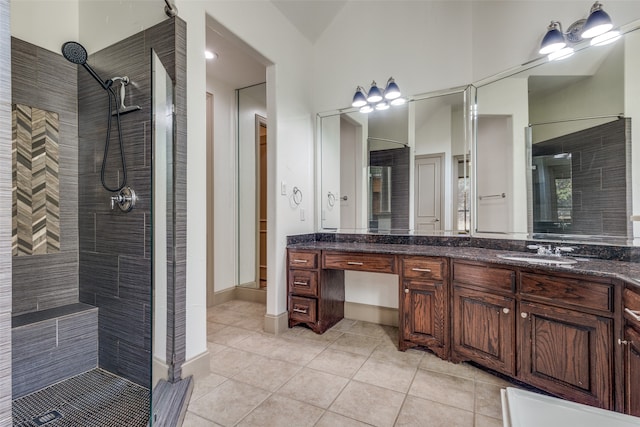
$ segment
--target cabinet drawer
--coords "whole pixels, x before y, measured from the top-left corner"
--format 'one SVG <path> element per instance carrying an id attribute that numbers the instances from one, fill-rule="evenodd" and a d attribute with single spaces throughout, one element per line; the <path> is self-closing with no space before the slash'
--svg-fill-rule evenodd
<path id="1" fill-rule="evenodd" d="M 323 253 L 323 268 L 330 269 L 350 270 L 363 271 L 386 273 L 395 273 L 395 255 L 374 254 L 352 253 L 343 253 L 336 252 L 332 253 Z"/>
<path id="2" fill-rule="evenodd" d="M 295 296 L 289 296 L 289 315 L 290 319 L 297 321 L 315 323 L 317 318 L 316 313 L 316 309 L 317 303 L 316 299 L 312 298 L 299 297 Z"/>
<path id="3" fill-rule="evenodd" d="M 288 263 L 290 267 L 299 268 L 304 268 L 313 269 L 317 268 L 318 264 L 318 252 L 310 251 L 301 251 L 293 250 L 289 251 L 288 258 Z"/>
<path id="4" fill-rule="evenodd" d="M 579 308 L 587 308 L 611 312 L 613 311 L 614 289 L 612 284 L 600 283 L 587 280 L 580 278 L 571 278 L 545 275 L 522 272 L 520 278 L 520 292 L 523 297 L 533 297 L 537 299 L 541 299 L 561 305 L 570 305 Z"/>
<path id="5" fill-rule="evenodd" d="M 485 264 L 471 264 L 459 262 L 454 262 L 453 267 L 453 280 L 458 283 L 468 284 L 477 287 L 500 290 L 509 292 L 513 292 L 513 286 L 515 278 L 515 272 L 508 269 L 500 268 Z"/>
<path id="6" fill-rule="evenodd" d="M 402 273 L 404 278 L 409 279 L 429 279 L 440 280 L 443 276 L 443 267 L 444 263 L 443 259 L 439 258 L 415 257 L 402 257 Z"/>
<path id="7" fill-rule="evenodd" d="M 299 295 L 317 296 L 318 286 L 318 274 L 316 271 L 292 269 L 289 272 L 289 292 Z"/>
<path id="8" fill-rule="evenodd" d="M 624 316 L 629 324 L 633 325 L 636 329 L 640 330 L 640 294 L 633 291 L 629 289 L 625 289 L 623 295 L 623 304 Z"/>

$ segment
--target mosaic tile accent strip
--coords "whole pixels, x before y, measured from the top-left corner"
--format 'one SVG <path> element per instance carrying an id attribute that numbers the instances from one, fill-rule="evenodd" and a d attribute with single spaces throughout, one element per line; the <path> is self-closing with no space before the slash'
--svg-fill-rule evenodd
<path id="1" fill-rule="evenodd" d="M 58 252 L 60 248 L 59 168 L 59 114 L 20 104 L 14 104 L 12 110 L 12 157 L 13 165 L 12 228 L 12 255 L 32 255 Z"/>

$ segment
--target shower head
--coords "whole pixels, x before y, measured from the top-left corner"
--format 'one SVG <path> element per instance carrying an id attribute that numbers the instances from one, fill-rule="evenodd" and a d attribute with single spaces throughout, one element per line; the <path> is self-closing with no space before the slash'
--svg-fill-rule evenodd
<path id="1" fill-rule="evenodd" d="M 77 65 L 81 65 L 99 82 L 103 89 L 108 90 L 114 82 L 110 80 L 103 81 L 92 68 L 86 62 L 88 57 L 86 49 L 81 44 L 71 41 L 63 43 L 61 50 L 64 57 L 69 61 Z"/>

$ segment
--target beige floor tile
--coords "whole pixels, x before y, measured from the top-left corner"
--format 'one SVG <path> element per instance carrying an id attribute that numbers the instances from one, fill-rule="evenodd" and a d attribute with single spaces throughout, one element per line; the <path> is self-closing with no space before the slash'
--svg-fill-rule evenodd
<path id="1" fill-rule="evenodd" d="M 328 347 L 335 350 L 344 351 L 362 355 L 368 357 L 380 343 L 380 339 L 362 335 L 347 333 L 346 332 Z"/>
<path id="2" fill-rule="evenodd" d="M 461 363 L 457 364 L 441 359 L 437 356 L 430 353 L 426 353 L 419 366 L 420 369 L 443 373 L 470 379 L 474 379 L 477 373 L 478 369 L 466 363 Z"/>
<path id="3" fill-rule="evenodd" d="M 492 384 L 501 387 L 509 387 L 514 385 L 509 381 L 491 373 L 478 368 L 476 368 L 474 372 L 475 374 L 475 378 L 477 382 L 482 382 Z"/>
<path id="4" fill-rule="evenodd" d="M 386 426 L 392 426 L 403 402 L 405 394 L 396 392 L 388 389 L 355 381 L 351 381 L 336 399 L 329 409 L 333 412 L 370 424 L 381 427 Z"/>
<path id="5" fill-rule="evenodd" d="M 207 348 L 209 352 L 210 355 L 217 353 L 228 348 L 228 346 L 212 342 L 208 342 L 207 344 Z"/>
<path id="6" fill-rule="evenodd" d="M 503 427 L 504 424 L 503 424 L 502 420 L 493 418 L 478 414 L 476 414 L 475 417 L 475 427 Z"/>
<path id="7" fill-rule="evenodd" d="M 250 314 L 246 315 L 240 320 L 236 322 L 233 326 L 244 329 L 261 332 L 264 330 L 264 313 L 261 315 L 254 315 Z"/>
<path id="8" fill-rule="evenodd" d="M 200 417 L 189 411 L 188 411 L 185 416 L 182 427 L 216 427 L 221 426 L 213 422 Z"/>
<path id="9" fill-rule="evenodd" d="M 246 351 L 251 353 L 255 353 L 267 357 L 276 351 L 279 346 L 279 340 L 273 335 L 259 333 L 255 333 L 238 342 L 233 344 L 232 347 Z"/>
<path id="10" fill-rule="evenodd" d="M 357 322 L 356 320 L 343 318 L 331 328 L 331 330 L 346 331 L 347 331 Z"/>
<path id="11" fill-rule="evenodd" d="M 188 410 L 201 417 L 225 426 L 233 426 L 266 399 L 271 394 L 261 389 L 231 380 L 229 380 L 205 395 L 194 401 L 190 402 Z"/>
<path id="12" fill-rule="evenodd" d="M 224 382 L 228 380 L 228 378 L 211 372 L 208 376 L 196 378 L 195 377 L 193 390 L 191 396 L 191 400 L 195 400 L 210 392 Z"/>
<path id="13" fill-rule="evenodd" d="M 224 324 L 211 321 L 207 321 L 207 334 L 212 334 L 218 332 L 223 329 L 227 328 L 229 325 Z"/>
<path id="14" fill-rule="evenodd" d="M 371 425 L 328 411 L 326 411 L 322 417 L 314 427 L 366 427 Z"/>
<path id="15" fill-rule="evenodd" d="M 501 387 L 488 383 L 476 382 L 475 389 L 475 411 L 476 413 L 494 418 L 501 419 L 502 415 L 501 392 L 500 394 Z"/>
<path id="16" fill-rule="evenodd" d="M 369 336 L 381 339 L 386 338 L 393 342 L 398 342 L 398 328 L 367 322 L 361 321 L 357 321 L 349 328 L 348 332 L 351 333 Z"/>
<path id="17" fill-rule="evenodd" d="M 326 331 L 322 334 L 318 334 L 314 332 L 310 329 L 302 326 L 297 326 L 292 328 L 291 328 L 279 336 L 281 338 L 296 340 L 302 339 L 307 340 L 314 342 L 320 342 L 331 343 L 335 341 L 336 339 L 342 335 L 341 331 L 331 329 Z"/>
<path id="18" fill-rule="evenodd" d="M 420 350 L 410 349 L 403 352 L 398 350 L 397 343 L 383 343 L 376 347 L 370 357 L 376 359 L 385 361 L 402 363 L 418 367 L 425 353 L 426 352 Z"/>
<path id="19" fill-rule="evenodd" d="M 339 351 L 327 348 L 310 362 L 307 367 L 351 379 L 367 359 L 366 357 L 358 354 Z"/>
<path id="20" fill-rule="evenodd" d="M 256 427 L 272 427 L 281 426 L 310 427 L 314 425 L 323 414 L 324 410 L 315 406 L 281 396 L 277 395 L 273 395 L 259 406 L 240 422 L 237 426 Z"/>
<path id="21" fill-rule="evenodd" d="M 243 319 L 245 315 L 236 311 L 221 309 L 215 307 L 208 313 L 207 320 L 210 322 L 220 323 L 228 325 L 235 325 L 239 321 Z"/>
<path id="22" fill-rule="evenodd" d="M 474 411 L 474 381 L 469 379 L 436 372 L 418 369 L 413 382 L 409 391 L 410 395 L 434 401 L 469 411 Z"/>
<path id="23" fill-rule="evenodd" d="M 257 332 L 244 329 L 233 326 L 228 326 L 225 328 L 220 330 L 213 333 L 207 335 L 207 341 L 225 345 L 230 346 L 237 344 L 247 338 L 256 334 Z"/>
<path id="24" fill-rule="evenodd" d="M 473 427 L 474 423 L 474 416 L 473 412 L 463 410 L 432 401 L 426 400 L 408 395 L 401 409 L 395 426 L 414 426 L 419 427 L 423 426 L 436 427 Z"/>
<path id="25" fill-rule="evenodd" d="M 233 348 L 228 348 L 210 356 L 210 371 L 217 374 L 230 378 L 236 375 L 249 365 L 257 363 L 265 357 Z"/>
<path id="26" fill-rule="evenodd" d="M 304 366 L 312 360 L 326 348 L 327 343 L 316 343 L 308 341 L 300 342 L 295 342 L 284 339 L 277 339 L 277 345 L 274 351 L 269 354 L 269 357 Z"/>
<path id="27" fill-rule="evenodd" d="M 334 400 L 343 389 L 349 380 L 345 378 L 307 368 L 304 368 L 277 391 L 278 395 L 302 401 L 325 409 L 329 407 Z"/>
<path id="28" fill-rule="evenodd" d="M 232 378 L 235 380 L 246 383 L 272 392 L 275 391 L 297 373 L 301 368 L 301 366 L 277 360 L 265 358 L 261 358 L 260 360 L 247 366 L 240 372 Z"/>
<path id="29" fill-rule="evenodd" d="M 372 358 L 369 358 L 358 371 L 353 379 L 362 382 L 386 388 L 403 393 L 407 393 L 417 369 L 416 366 L 408 365 L 398 361 L 394 362 L 384 361 Z"/>

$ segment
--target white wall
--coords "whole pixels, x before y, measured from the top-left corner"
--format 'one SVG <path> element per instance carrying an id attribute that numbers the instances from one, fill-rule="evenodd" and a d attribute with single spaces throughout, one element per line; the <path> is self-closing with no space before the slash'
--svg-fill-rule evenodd
<path id="1" fill-rule="evenodd" d="M 640 31 L 635 31 L 633 34 L 625 38 L 625 46 L 626 52 L 633 52 L 633 55 L 625 55 L 625 64 L 624 77 L 626 93 L 630 95 L 625 97 L 625 104 L 624 109 L 626 117 L 632 117 L 632 128 L 636 129 L 631 131 L 632 143 L 631 153 L 632 155 L 632 164 L 636 165 L 640 165 L 640 133 L 637 129 L 640 121 L 640 79 L 638 79 L 638 71 L 640 68 L 640 55 L 636 54 L 640 51 Z M 631 170 L 632 186 L 632 198 L 634 209 L 633 215 L 640 215 L 640 168 L 636 167 Z M 640 238 L 640 220 L 634 223 L 634 236 L 637 245 Z"/>
<path id="2" fill-rule="evenodd" d="M 214 217 L 214 288 L 210 292 L 222 291 L 236 286 L 237 278 L 237 210 L 236 195 L 237 167 L 236 150 L 237 128 L 235 119 L 237 106 L 236 101 L 235 88 L 220 80 L 210 77 L 207 81 L 206 91 L 213 94 L 214 106 L 214 118 L 213 177 Z"/>
<path id="3" fill-rule="evenodd" d="M 205 147 L 205 122 L 204 118 L 206 66 L 201 54 L 204 50 L 205 36 L 205 14 L 207 13 L 274 64 L 267 67 L 267 105 L 269 150 L 268 155 L 268 192 L 279 195 L 268 201 L 268 261 L 267 314 L 274 316 L 286 312 L 285 248 L 287 235 L 314 231 L 313 213 L 314 209 L 314 172 L 313 125 L 309 100 L 311 45 L 294 28 L 271 3 L 263 1 L 177 1 L 180 17 L 187 22 L 188 58 L 188 160 L 189 166 L 188 183 L 204 182 L 206 174 Z M 206 328 L 205 286 L 206 265 L 199 255 L 206 252 L 205 237 L 194 225 L 205 223 L 205 210 L 202 188 L 189 184 L 188 249 L 187 288 L 187 359 L 206 351 L 206 339 L 200 339 Z M 280 196 L 280 181 L 286 181 L 290 192 L 293 186 L 299 187 L 304 195 L 302 204 L 297 208 L 290 207 L 289 196 Z M 300 221 L 300 208 L 306 211 L 307 221 Z"/>
<path id="4" fill-rule="evenodd" d="M 471 81 L 472 62 L 471 41 L 472 36 L 471 1 L 351 1 L 347 2 L 313 47 L 313 103 L 315 111 L 325 111 L 349 106 L 357 84 L 367 88 L 373 79 L 382 87 L 390 76 L 394 77 L 402 92 L 413 95 L 466 84 Z"/>
<path id="5" fill-rule="evenodd" d="M 67 41 L 79 41 L 79 0 L 62 0 L 58 1 L 46 0 L 11 0 L 11 35 L 15 37 L 49 50 L 60 53 L 62 44 Z"/>

